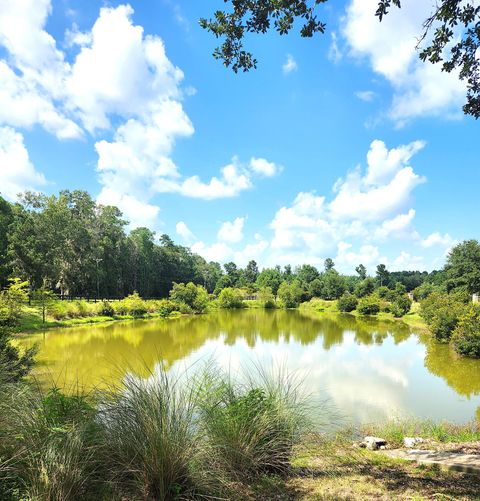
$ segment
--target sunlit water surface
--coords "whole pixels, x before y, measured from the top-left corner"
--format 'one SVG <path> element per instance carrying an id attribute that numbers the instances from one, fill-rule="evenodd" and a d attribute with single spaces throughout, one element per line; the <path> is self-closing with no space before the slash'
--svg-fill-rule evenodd
<path id="1" fill-rule="evenodd" d="M 345 421 L 366 422 L 392 417 L 413 416 L 466 423 L 480 415 L 480 361 L 457 358 L 449 347 L 432 342 L 427 335 L 417 335 L 411 327 L 399 322 L 380 322 L 373 319 L 361 319 L 348 315 L 331 315 L 309 314 L 298 311 L 269 311 L 248 309 L 241 311 L 221 311 L 201 316 L 164 320 L 149 320 L 52 330 L 23 338 L 25 344 L 38 343 L 39 349 L 36 377 L 44 384 L 54 382 L 67 390 L 79 386 L 86 389 L 119 382 L 129 372 L 141 377 L 150 377 L 162 362 L 165 367 L 182 370 L 214 359 L 217 364 L 234 372 L 243 368 L 251 369 L 253 364 L 280 365 L 304 378 L 305 389 L 317 399 L 327 399 Z"/>

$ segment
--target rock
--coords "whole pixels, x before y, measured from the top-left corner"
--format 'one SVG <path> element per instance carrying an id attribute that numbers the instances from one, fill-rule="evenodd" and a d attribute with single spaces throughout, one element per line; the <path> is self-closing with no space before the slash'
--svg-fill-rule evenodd
<path id="1" fill-rule="evenodd" d="M 378 437 L 368 436 L 363 439 L 363 440 L 360 445 L 361 446 L 367 448 L 371 450 L 376 450 L 383 446 L 386 446 L 386 440 Z"/>
<path id="2" fill-rule="evenodd" d="M 417 445 L 424 442 L 424 439 L 420 437 L 404 437 L 404 446 L 407 448 L 413 448 Z"/>

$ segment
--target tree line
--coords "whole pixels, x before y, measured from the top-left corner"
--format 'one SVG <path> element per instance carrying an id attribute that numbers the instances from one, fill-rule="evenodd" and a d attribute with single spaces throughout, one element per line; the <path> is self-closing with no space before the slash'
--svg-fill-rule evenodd
<path id="1" fill-rule="evenodd" d="M 399 283 L 409 292 L 422 287 L 436 287 L 446 292 L 462 290 L 466 294 L 480 293 L 480 244 L 475 240 L 463 242 L 452 250 L 443 269 L 429 273 L 425 271 L 404 271 L 390 272 L 384 264 L 379 264 L 370 276 L 364 264 L 357 265 L 354 275 L 341 275 L 330 257 L 325 260 L 323 270 L 307 263 L 294 268 L 290 265 L 260 269 L 255 261 L 250 261 L 244 269 L 231 262 L 225 263 L 209 262 L 186 247 L 176 244 L 166 233 L 157 238 L 154 232 L 143 227 L 126 232 L 127 223 L 118 207 L 98 205 L 86 191 L 65 191 L 50 196 L 28 192 L 22 195 L 17 203 L 10 203 L 0 197 L 0 288 L 5 287 L 12 276 L 28 281 L 32 290 L 49 289 L 61 295 L 94 298 L 122 298 L 136 291 L 143 297 L 167 297 L 175 283 L 191 283 L 204 286 L 208 293 L 218 295 L 224 288 L 243 288 L 246 293 L 253 294 L 268 287 L 275 297 L 281 288 L 302 301 L 315 297 L 330 300 L 339 299 L 346 291 L 363 298 L 380 287 L 394 289 Z"/>

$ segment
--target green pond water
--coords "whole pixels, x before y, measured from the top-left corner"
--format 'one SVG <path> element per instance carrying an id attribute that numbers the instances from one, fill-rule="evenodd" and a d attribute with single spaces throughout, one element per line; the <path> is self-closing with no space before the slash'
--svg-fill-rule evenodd
<path id="1" fill-rule="evenodd" d="M 44 385 L 54 382 L 68 391 L 73 385 L 88 388 L 118 382 L 128 374 L 150 378 L 161 362 L 168 368 L 182 369 L 214 359 L 217 364 L 234 372 L 258 364 L 283 366 L 303 377 L 306 389 L 312 396 L 327 400 L 346 421 L 367 422 L 391 417 L 412 416 L 459 422 L 467 422 L 480 416 L 480 361 L 460 359 L 446 346 L 435 343 L 426 335 L 417 335 L 414 329 L 400 322 L 384 322 L 345 315 L 318 314 L 299 311 L 269 311 L 249 309 L 240 311 L 220 311 L 201 316 L 164 320 L 149 320 L 52 330 L 22 338 L 22 343 L 39 345 L 38 364 L 35 375 Z"/>

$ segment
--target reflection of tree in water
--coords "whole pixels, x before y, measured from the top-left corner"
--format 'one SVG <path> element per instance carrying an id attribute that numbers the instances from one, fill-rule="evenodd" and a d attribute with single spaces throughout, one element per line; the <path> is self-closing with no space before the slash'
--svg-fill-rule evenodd
<path id="1" fill-rule="evenodd" d="M 160 362 L 168 367 L 200 350 L 206 343 L 222 339 L 224 344 L 231 346 L 242 340 L 253 349 L 258 342 L 285 343 L 296 343 L 306 346 L 315 342 L 320 343 L 325 351 L 343 343 L 346 334 L 351 334 L 358 345 L 380 345 L 390 336 L 396 345 L 410 338 L 413 330 L 403 322 L 381 321 L 374 318 L 360 318 L 347 314 L 307 314 L 297 311 L 251 309 L 239 311 L 223 310 L 204 315 L 167 320 L 139 321 L 98 326 L 89 326 L 48 332 L 43 339 L 40 335 L 30 338 L 34 342 L 40 340 L 40 347 L 38 372 L 50 374 L 62 386 L 75 383 L 79 378 L 87 387 L 102 382 L 116 382 L 127 370 L 142 376 L 146 375 Z M 420 335 L 418 340 L 427 346 L 425 365 L 429 371 L 445 380 L 449 386 L 462 395 L 469 396 L 480 394 L 480 362 L 456 357 L 447 346 L 436 344 L 428 336 Z"/>
<path id="2" fill-rule="evenodd" d="M 432 339 L 428 339 L 427 336 L 424 336 L 427 347 L 425 362 L 425 366 L 431 373 L 444 379 L 448 385 L 458 393 L 469 398 L 476 395 L 480 395 L 480 361 L 478 360 L 460 357 L 454 353 L 452 349 L 447 345 L 436 342 Z"/>

